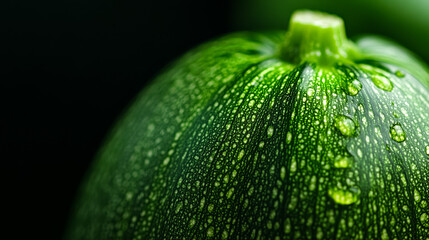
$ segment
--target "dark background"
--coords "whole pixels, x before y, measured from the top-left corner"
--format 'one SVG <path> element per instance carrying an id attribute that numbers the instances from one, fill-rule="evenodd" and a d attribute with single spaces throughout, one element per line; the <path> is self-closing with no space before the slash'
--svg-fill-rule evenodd
<path id="1" fill-rule="evenodd" d="M 1 198 L 6 201 L 2 217 L 8 224 L 1 228 L 12 234 L 10 239 L 60 239 L 78 186 L 104 137 L 120 114 L 139 91 L 167 64 L 198 44 L 231 31 L 227 23 L 231 9 L 226 0 L 212 2 L 192 0 L 173 1 L 77 0 L 23 1 L 17 0 L 0 3 L 1 44 L 0 53 L 4 61 L 0 73 L 0 150 L 2 185 Z"/>

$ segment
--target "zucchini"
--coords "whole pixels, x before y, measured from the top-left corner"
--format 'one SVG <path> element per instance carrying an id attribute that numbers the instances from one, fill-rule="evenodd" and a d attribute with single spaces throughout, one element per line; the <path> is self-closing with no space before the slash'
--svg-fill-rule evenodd
<path id="1" fill-rule="evenodd" d="M 429 77 L 426 66 L 420 63 L 406 50 L 389 41 L 376 37 L 363 38 L 354 43 L 347 39 L 341 18 L 323 13 L 299 10 L 293 15 L 288 32 L 252 33 L 235 33 L 202 45 L 180 58 L 166 71 L 159 75 L 149 87 L 143 90 L 113 130 L 99 154 L 83 185 L 70 221 L 66 239 L 421 239 L 429 239 Z"/>

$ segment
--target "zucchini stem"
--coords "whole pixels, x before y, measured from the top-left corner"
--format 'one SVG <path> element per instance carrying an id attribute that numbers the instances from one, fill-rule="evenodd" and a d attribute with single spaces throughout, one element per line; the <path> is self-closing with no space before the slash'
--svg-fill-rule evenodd
<path id="1" fill-rule="evenodd" d="M 287 32 L 284 44 L 281 50 L 281 58 L 290 63 L 299 64 L 305 61 L 316 62 L 322 65 L 331 65 L 339 61 L 345 61 L 353 55 L 356 50 L 352 42 L 347 39 L 343 21 L 340 17 L 324 13 L 307 10 L 301 10 L 296 12 L 292 15 L 288 32 Z"/>

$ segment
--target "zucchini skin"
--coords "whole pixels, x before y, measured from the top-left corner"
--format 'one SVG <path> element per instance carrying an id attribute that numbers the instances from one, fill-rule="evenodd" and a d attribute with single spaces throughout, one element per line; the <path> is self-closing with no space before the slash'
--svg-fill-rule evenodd
<path id="1" fill-rule="evenodd" d="M 423 67 L 406 52 L 393 46 L 396 52 L 409 57 L 402 60 L 372 50 L 379 40 L 360 40 L 357 44 L 364 54 L 351 62 L 322 67 L 314 62 L 292 64 L 279 60 L 277 56 L 285 32 L 266 33 L 241 33 L 230 35 L 200 46 L 178 60 L 154 80 L 152 84 L 140 94 L 113 130 L 99 154 L 84 184 L 65 239 L 351 239 L 426 239 L 429 235 L 429 158 L 426 150 L 429 143 L 429 103 L 428 76 Z M 403 131 L 405 140 L 400 142 L 393 140 L 392 132 L 398 124 Z M 388 81 L 378 81 L 375 76 L 385 77 Z M 345 156 L 345 162 L 336 162 Z"/>

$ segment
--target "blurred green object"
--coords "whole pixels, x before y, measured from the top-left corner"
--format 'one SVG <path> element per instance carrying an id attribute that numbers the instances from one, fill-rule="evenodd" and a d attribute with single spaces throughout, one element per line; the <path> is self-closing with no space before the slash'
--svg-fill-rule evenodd
<path id="1" fill-rule="evenodd" d="M 323 11 L 333 13 L 342 17 L 345 22 L 348 36 L 352 37 L 363 34 L 373 34 L 382 35 L 392 39 L 398 42 L 414 52 L 426 62 L 429 63 L 429 0 L 350 0 L 346 1 L 336 0 L 236 0 L 233 12 L 231 18 L 234 30 L 255 30 L 286 29 L 290 17 L 293 11 L 304 8 Z"/>

